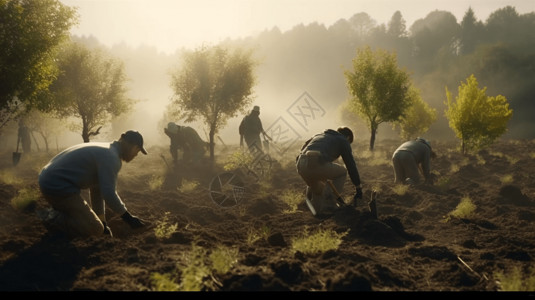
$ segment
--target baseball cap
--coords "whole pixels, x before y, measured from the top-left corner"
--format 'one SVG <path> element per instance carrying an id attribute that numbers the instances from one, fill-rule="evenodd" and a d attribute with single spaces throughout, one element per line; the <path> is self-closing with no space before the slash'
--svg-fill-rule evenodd
<path id="1" fill-rule="evenodd" d="M 127 131 L 121 135 L 121 139 L 122 139 L 134 145 L 136 145 L 140 147 L 142 153 L 146 155 L 147 155 L 147 152 L 143 145 L 143 138 L 141 134 L 137 131 L 133 130 L 128 130 L 130 131 Z"/>

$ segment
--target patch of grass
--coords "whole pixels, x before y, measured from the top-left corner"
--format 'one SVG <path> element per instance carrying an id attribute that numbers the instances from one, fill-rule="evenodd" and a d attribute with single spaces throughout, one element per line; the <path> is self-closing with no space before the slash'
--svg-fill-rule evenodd
<path id="1" fill-rule="evenodd" d="M 395 184 L 394 187 L 392 187 L 393 192 L 396 194 L 401 196 L 406 194 L 409 189 L 409 186 L 407 185 L 399 184 Z"/>
<path id="2" fill-rule="evenodd" d="M 165 212 L 163 218 L 159 221 L 158 221 L 154 230 L 155 230 L 155 234 L 157 238 L 162 239 L 168 238 L 176 231 L 178 227 L 177 223 L 172 224 L 169 222 L 169 218 L 170 212 Z"/>
<path id="3" fill-rule="evenodd" d="M 196 189 L 199 185 L 199 182 L 195 181 L 183 180 L 182 185 L 180 188 L 181 191 L 184 192 L 191 192 Z"/>
<path id="4" fill-rule="evenodd" d="M 210 268 L 205 261 L 206 256 L 207 258 L 207 250 L 193 242 L 192 249 L 188 252 L 183 255 L 184 260 L 183 265 L 177 267 L 181 273 L 181 281 L 179 291 L 201 291 L 206 285 L 205 280 L 211 275 Z"/>
<path id="5" fill-rule="evenodd" d="M 40 193 L 38 190 L 29 188 L 24 188 L 20 190 L 19 190 L 17 194 L 18 195 L 11 199 L 11 203 L 12 207 L 18 210 L 23 210 L 27 208 L 31 205 L 36 203 L 37 199 L 40 197 Z"/>
<path id="6" fill-rule="evenodd" d="M 247 238 L 246 240 L 248 245 L 252 245 L 253 244 L 257 241 L 261 239 L 267 240 L 271 232 L 271 229 L 267 226 L 263 225 L 260 229 L 253 228 L 249 228 L 248 231 Z"/>
<path id="7" fill-rule="evenodd" d="M 242 150 L 238 150 L 227 157 L 227 159 L 223 167 L 226 171 L 236 170 L 242 167 L 247 166 L 252 164 L 254 157 L 250 154 L 249 153 Z"/>
<path id="8" fill-rule="evenodd" d="M 445 217 L 446 221 L 450 221 L 451 217 L 462 218 L 466 218 L 470 217 L 473 213 L 475 211 L 476 207 L 472 202 L 472 200 L 468 197 L 463 197 L 460 202 L 457 206 L 456 209 L 451 212 Z"/>
<path id="9" fill-rule="evenodd" d="M 153 191 L 161 189 L 162 186 L 164 181 L 164 177 L 160 175 L 152 175 L 150 179 L 149 180 L 149 188 L 152 192 Z"/>
<path id="10" fill-rule="evenodd" d="M 308 232 L 307 227 L 300 236 L 292 239 L 292 245 L 291 247 L 294 252 L 298 251 L 307 254 L 315 254 L 337 249 L 342 242 L 343 237 L 348 234 L 349 230 L 342 233 L 338 233 L 332 230 L 320 229 L 313 233 Z"/>
<path id="11" fill-rule="evenodd" d="M 11 185 L 20 185 L 24 182 L 23 181 L 22 179 L 17 177 L 11 170 L 1 170 L 0 173 L 0 181 L 1 181 L 6 184 Z"/>
<path id="12" fill-rule="evenodd" d="M 513 176 L 511 174 L 507 174 L 500 177 L 500 179 L 501 183 L 504 184 L 509 184 L 513 182 Z"/>
<path id="13" fill-rule="evenodd" d="M 294 190 L 284 190 L 281 196 L 283 202 L 287 204 L 289 207 L 289 209 L 284 210 L 283 213 L 289 213 L 287 214 L 295 213 L 299 204 L 304 201 L 304 195 L 302 191 Z"/>
<path id="14" fill-rule="evenodd" d="M 492 151 L 490 151 L 489 154 L 493 156 L 500 157 L 500 158 L 504 157 L 504 154 L 500 152 Z"/>
<path id="15" fill-rule="evenodd" d="M 460 166 L 456 164 L 452 164 L 450 168 L 450 173 L 455 173 L 459 171 L 460 167 Z"/>
<path id="16" fill-rule="evenodd" d="M 224 274 L 230 271 L 230 270 L 238 261 L 238 248 L 232 248 L 221 245 L 220 244 L 217 248 L 212 251 L 209 257 L 212 265 L 213 270 L 218 274 Z"/>
<path id="17" fill-rule="evenodd" d="M 439 189 L 439 190 L 443 191 L 443 192 L 448 190 L 450 185 L 450 181 L 451 181 L 450 177 L 444 176 L 441 177 L 440 176 L 436 184 L 436 185 Z"/>
<path id="18" fill-rule="evenodd" d="M 507 274 L 500 271 L 495 273 L 494 277 L 495 276 L 498 282 L 501 291 L 535 291 L 535 268 L 533 265 L 527 274 L 523 275 L 520 267 L 514 267 L 512 271 Z"/>
<path id="19" fill-rule="evenodd" d="M 221 245 L 218 246 L 210 252 L 193 241 L 190 251 L 183 253 L 182 259 L 176 266 L 175 272 L 162 274 L 157 272 L 151 274 L 150 278 L 154 291 L 204 291 L 215 290 L 215 284 L 220 285 L 213 276 L 215 274 L 224 274 L 230 271 L 233 266 L 237 263 L 239 253 L 237 248 L 232 248 Z"/>
<path id="20" fill-rule="evenodd" d="M 509 163 L 513 165 L 517 163 L 520 159 L 509 155 L 505 155 L 505 157 Z"/>
<path id="21" fill-rule="evenodd" d="M 180 285 L 176 283 L 176 277 L 169 273 L 162 274 L 157 272 L 155 272 L 150 274 L 150 281 L 153 287 L 154 292 L 155 291 L 162 292 L 166 291 L 170 292 L 171 291 L 179 291 L 180 289 Z"/>

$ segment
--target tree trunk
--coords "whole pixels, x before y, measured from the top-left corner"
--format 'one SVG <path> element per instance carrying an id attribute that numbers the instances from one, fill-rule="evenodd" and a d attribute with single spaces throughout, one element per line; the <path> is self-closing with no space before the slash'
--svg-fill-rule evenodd
<path id="1" fill-rule="evenodd" d="M 82 131 L 82 134 L 83 142 L 86 143 L 90 142 L 88 129 L 85 125 Z"/>
<path id="2" fill-rule="evenodd" d="M 38 152 L 40 152 L 40 149 L 39 144 L 38 144 L 36 139 L 33 133 L 33 131 L 30 131 L 30 134 L 33 140 L 35 145 Z M 31 152 L 31 149 L 30 150 Z"/>
<path id="3" fill-rule="evenodd" d="M 214 141 L 215 133 L 215 126 L 212 125 L 210 128 L 209 136 L 210 144 L 210 167 L 213 171 L 213 169 L 215 165 L 215 153 L 214 155 L 215 149 L 215 139 Z"/>
<path id="4" fill-rule="evenodd" d="M 374 150 L 374 145 L 376 137 L 377 126 L 371 126 L 371 135 L 370 139 L 369 150 L 372 151 Z"/>

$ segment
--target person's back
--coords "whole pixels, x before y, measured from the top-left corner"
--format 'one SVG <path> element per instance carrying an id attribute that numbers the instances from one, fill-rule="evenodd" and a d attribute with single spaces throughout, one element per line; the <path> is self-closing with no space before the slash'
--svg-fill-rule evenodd
<path id="1" fill-rule="evenodd" d="M 406 151 L 410 152 L 414 155 L 417 162 L 424 162 L 430 159 L 430 150 L 429 146 L 428 146 L 421 142 L 417 140 L 412 140 L 404 143 L 397 148 L 396 151 Z"/>
<path id="2" fill-rule="evenodd" d="M 348 127 L 341 127 L 336 130 L 329 129 L 315 135 L 306 142 L 301 149 L 299 156 L 296 159 L 296 166 L 299 174 L 307 184 L 307 198 L 314 207 L 315 213 L 328 212 L 336 208 L 331 189 L 325 189 L 325 184 L 326 180 L 331 180 L 334 186 L 337 191 L 342 191 L 345 182 L 346 174 L 349 173 L 352 183 L 355 185 L 358 196 L 354 196 L 361 199 L 362 194 L 360 178 L 352 152 L 351 144 L 353 140 L 353 133 Z M 333 162 L 341 156 L 346 167 Z"/>
<path id="3" fill-rule="evenodd" d="M 405 142 L 398 147 L 393 154 L 392 159 L 394 171 L 394 183 L 401 183 L 418 184 L 420 181 L 418 173 L 420 167 L 423 176 L 428 182 L 431 180 L 430 169 L 430 161 L 434 154 L 429 142 L 426 140 L 418 137 L 417 139 Z"/>
<path id="4" fill-rule="evenodd" d="M 259 136 L 262 131 L 262 126 L 261 121 L 258 115 L 254 114 L 249 114 L 243 118 L 242 123 L 243 125 L 241 126 L 242 130 L 241 129 L 241 134 L 245 136 Z"/>
<path id="5" fill-rule="evenodd" d="M 206 149 L 205 148 L 206 142 L 204 142 L 196 130 L 191 127 L 187 126 L 189 127 L 183 127 L 183 131 L 185 142 L 189 145 L 192 150 L 196 151 L 200 151 L 204 153 Z"/>
<path id="6" fill-rule="evenodd" d="M 81 189 L 87 189 L 101 184 L 99 187 L 104 198 L 108 200 L 116 200 L 115 193 L 115 183 L 117 178 L 117 174 L 121 168 L 122 164 L 119 154 L 119 150 L 117 142 L 109 143 L 89 142 L 73 146 L 63 151 L 54 157 L 42 170 L 39 176 L 39 184 L 44 191 L 50 194 L 60 194 L 79 193 Z"/>

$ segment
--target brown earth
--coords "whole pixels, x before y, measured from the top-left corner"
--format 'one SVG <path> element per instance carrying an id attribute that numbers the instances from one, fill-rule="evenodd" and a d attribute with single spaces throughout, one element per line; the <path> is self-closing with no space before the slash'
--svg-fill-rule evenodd
<path id="1" fill-rule="evenodd" d="M 376 189 L 378 218 L 374 220 L 363 200 L 357 208 L 345 207 L 329 217 L 313 217 L 302 200 L 293 213 L 282 195 L 288 191 L 304 192 L 304 186 L 293 165 L 296 149 L 289 150 L 286 157 L 277 157 L 270 170 L 258 180 L 239 171 L 230 171 L 242 179 L 245 192 L 237 206 L 221 207 L 212 179 L 222 172 L 225 159 L 237 149 L 231 147 L 216 153 L 217 170 L 210 172 L 207 166 L 183 169 L 184 183 L 182 190 L 174 188 L 172 175 L 161 155 L 168 157 L 167 146 L 155 146 L 123 167 L 119 175 L 118 191 L 130 211 L 151 224 L 143 229 L 131 230 L 114 212 L 108 211 L 108 221 L 115 237 L 79 238 L 71 239 L 47 230 L 37 213 L 48 206 L 41 197 L 23 209 L 15 209 L 11 202 L 24 189 L 36 192 L 38 171 L 51 156 L 43 153 L 24 153 L 19 165 L 13 166 L 11 152 L 1 154 L 0 164 L 0 291 L 153 291 L 157 289 L 151 274 L 169 274 L 179 288 L 183 282 L 183 271 L 194 248 L 204 250 L 207 266 L 209 254 L 219 246 L 237 249 L 238 261 L 224 274 L 213 272 L 202 279 L 202 291 L 496 291 L 502 289 L 496 273 L 510 274 L 517 267 L 526 275 L 534 267 L 535 251 L 535 141 L 501 141 L 475 155 L 462 156 L 452 142 L 433 142 L 438 157 L 431 163 L 438 180 L 434 186 L 412 187 L 404 194 L 394 188 L 390 157 L 398 142 L 378 141 L 373 155 L 366 151 L 367 141 L 358 141 L 353 145 L 357 163 L 364 185 L 364 200 L 368 201 L 372 190 Z M 346 233 L 337 249 L 313 254 L 292 250 L 293 239 L 320 229 Z M 470 216 L 446 218 L 465 197 L 477 207 Z M 168 238 L 157 237 L 155 227 L 167 215 L 169 224 L 177 223 L 177 230 Z M 354 189 L 348 180 L 343 193 L 348 203 Z M 166 177 L 160 188 L 150 188 L 157 176 Z M 198 182 L 196 187 L 185 189 L 186 183 Z"/>

